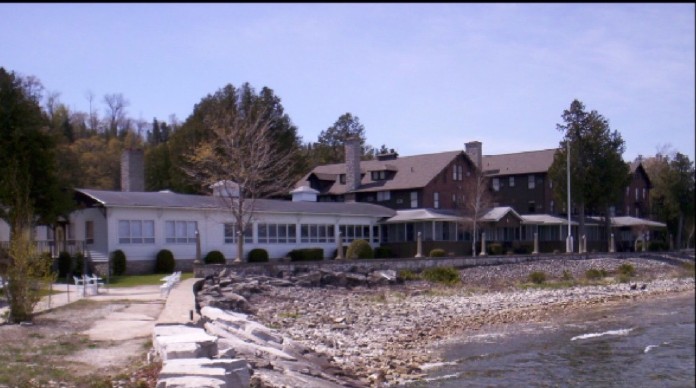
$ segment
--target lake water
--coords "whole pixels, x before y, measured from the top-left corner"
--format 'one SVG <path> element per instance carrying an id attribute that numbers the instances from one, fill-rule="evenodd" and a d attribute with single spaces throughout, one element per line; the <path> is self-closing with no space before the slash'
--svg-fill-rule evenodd
<path id="1" fill-rule="evenodd" d="M 696 358 L 694 293 L 688 293 L 670 297 L 639 301 L 624 301 L 620 305 L 592 307 L 587 311 L 559 318 L 557 322 L 545 324 L 515 324 L 489 329 L 442 347 L 446 361 L 445 365 L 428 371 L 428 378 L 409 387 L 658 387 L 695 387 Z"/>

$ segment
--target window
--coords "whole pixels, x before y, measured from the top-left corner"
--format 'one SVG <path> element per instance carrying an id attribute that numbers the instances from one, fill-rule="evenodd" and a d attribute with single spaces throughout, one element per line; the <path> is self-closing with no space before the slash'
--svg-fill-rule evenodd
<path id="1" fill-rule="evenodd" d="M 628 186 L 626 189 L 626 193 L 625 195 L 627 198 L 630 194 L 630 189 Z"/>
<path id="2" fill-rule="evenodd" d="M 625 214 L 628 216 L 630 216 L 630 205 L 626 205 L 626 210 Z"/>
<path id="3" fill-rule="evenodd" d="M 635 210 L 635 216 L 636 218 L 640 218 L 640 211 L 639 207 L 636 207 Z"/>
<path id="4" fill-rule="evenodd" d="M 390 200 L 390 191 L 381 191 L 377 192 L 377 201 L 386 201 Z"/>
<path id="5" fill-rule="evenodd" d="M 646 198 L 646 190 L 644 187 L 642 190 L 642 199 L 645 200 Z"/>
<path id="6" fill-rule="evenodd" d="M 463 166 L 458 164 L 454 164 L 456 165 L 453 165 L 453 172 L 452 179 L 455 181 L 459 181 L 463 180 Z"/>
<path id="7" fill-rule="evenodd" d="M 264 224 L 258 224 L 257 228 L 258 238 L 258 243 L 266 243 L 270 244 L 277 243 L 296 243 L 296 228 L 295 224 Z"/>
<path id="8" fill-rule="evenodd" d="M 528 188 L 530 189 L 534 189 L 535 187 L 535 176 L 532 174 L 528 176 Z"/>
<path id="9" fill-rule="evenodd" d="M 370 236 L 370 229 L 371 229 L 369 225 L 340 225 L 339 230 L 343 238 L 343 242 L 346 243 L 352 242 L 354 240 L 359 239 L 363 239 L 369 242 L 371 241 Z M 374 240 L 378 237 L 373 236 Z"/>
<path id="10" fill-rule="evenodd" d="M 413 208 L 417 208 L 418 206 L 418 193 L 414 191 L 410 193 L 410 207 Z"/>
<path id="11" fill-rule="evenodd" d="M 315 243 L 331 243 L 335 242 L 334 224 L 303 224 L 300 226 L 301 242 L 306 243 L 310 242 Z"/>
<path id="12" fill-rule="evenodd" d="M 433 200 L 434 204 L 434 208 L 438 208 L 440 207 L 439 200 L 439 193 L 435 191 Z"/>
<path id="13" fill-rule="evenodd" d="M 610 206 L 609 211 L 609 216 L 611 217 L 615 217 L 616 215 L 616 210 L 615 206 Z"/>
<path id="14" fill-rule="evenodd" d="M 529 213 L 535 213 L 536 209 L 535 201 L 529 201 L 528 205 L 528 209 Z"/>
<path id="15" fill-rule="evenodd" d="M 386 178 L 386 171 L 373 171 L 371 172 L 372 180 L 374 181 L 381 180 L 385 180 Z"/>
<path id="16" fill-rule="evenodd" d="M 516 177 L 512 176 L 510 177 L 509 178 L 509 187 L 514 187 L 515 185 L 515 178 Z"/>
<path id="17" fill-rule="evenodd" d="M 548 180 L 549 184 L 549 188 L 552 189 L 553 187 L 553 183 L 551 179 Z"/>
<path id="18" fill-rule="evenodd" d="M 339 174 L 339 182 L 342 184 L 346 184 L 346 174 Z"/>
<path id="19" fill-rule="evenodd" d="M 175 243 L 178 244 L 196 244 L 196 236 L 195 232 L 197 228 L 197 221 L 165 221 L 165 242 L 171 244 Z"/>
<path id="20" fill-rule="evenodd" d="M 550 213 L 553 214 L 555 209 L 554 210 L 554 205 L 555 205 L 553 200 L 551 200 L 549 205 Z"/>
<path id="21" fill-rule="evenodd" d="M 452 194 L 452 204 L 453 206 L 457 204 L 457 198 L 456 194 Z"/>
<path id="22" fill-rule="evenodd" d="M 154 233 L 154 220 L 119 220 L 118 227 L 119 243 L 124 244 L 152 244 L 155 242 Z"/>
<path id="23" fill-rule="evenodd" d="M 228 244 L 229 243 L 237 243 L 237 228 L 236 224 L 226 223 L 224 226 L 224 243 Z M 244 232 L 244 243 L 253 243 L 252 225 L 248 224 Z"/>
<path id="24" fill-rule="evenodd" d="M 492 181 L 492 186 L 493 190 L 497 192 L 498 191 L 500 190 L 500 185 L 499 178 L 493 178 Z"/>
<path id="25" fill-rule="evenodd" d="M 637 188 L 635 188 L 635 200 L 638 201 L 639 197 L 639 189 Z"/>
<path id="26" fill-rule="evenodd" d="M 94 225 L 93 221 L 85 221 L 85 234 L 84 238 L 85 240 L 85 244 L 93 244 L 94 242 Z"/>

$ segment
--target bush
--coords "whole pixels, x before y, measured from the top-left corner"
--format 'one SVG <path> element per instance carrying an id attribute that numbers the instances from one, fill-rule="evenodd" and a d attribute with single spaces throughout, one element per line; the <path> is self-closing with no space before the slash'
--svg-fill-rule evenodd
<path id="1" fill-rule="evenodd" d="M 221 251 L 216 250 L 214 250 L 207 253 L 203 260 L 205 264 L 225 264 L 226 260 L 224 256 Z"/>
<path id="2" fill-rule="evenodd" d="M 89 267 L 85 268 L 85 264 L 89 264 L 90 263 L 85 263 L 85 259 L 84 255 L 80 252 L 77 252 L 73 258 L 72 261 L 74 262 L 74 266 L 73 273 L 77 276 L 79 276 L 86 275 L 85 270 L 89 273 Z"/>
<path id="3" fill-rule="evenodd" d="M 488 253 L 491 255 L 502 255 L 503 251 L 503 246 L 499 243 L 490 243 L 487 248 Z"/>
<path id="4" fill-rule="evenodd" d="M 574 278 L 570 271 L 566 270 L 564 270 L 562 274 L 562 275 L 561 279 L 565 281 L 572 281 Z"/>
<path id="5" fill-rule="evenodd" d="M 653 252 L 658 251 L 668 251 L 669 248 L 667 243 L 663 241 L 650 241 L 648 246 L 648 250 Z"/>
<path id="6" fill-rule="evenodd" d="M 416 280 L 420 279 L 420 276 L 410 270 L 406 269 L 398 271 L 398 277 L 405 281 Z"/>
<path id="7" fill-rule="evenodd" d="M 255 248 L 250 251 L 248 255 L 248 262 L 253 263 L 263 262 L 267 262 L 269 261 L 269 257 L 268 253 L 265 249 L 259 248 Z"/>
<path id="8" fill-rule="evenodd" d="M 445 257 L 446 255 L 445 249 L 435 248 L 431 250 L 429 254 L 429 257 Z"/>
<path id="9" fill-rule="evenodd" d="M 516 254 L 530 254 L 533 250 L 533 245 L 528 244 L 517 241 L 514 241 L 512 245 L 513 252 Z"/>
<path id="10" fill-rule="evenodd" d="M 432 268 L 428 268 L 422 272 L 422 278 L 428 281 L 437 283 L 441 283 L 447 285 L 454 285 L 460 281 L 460 275 L 459 271 L 454 268 L 450 267 L 436 267 Z"/>
<path id="11" fill-rule="evenodd" d="M 392 258 L 394 257 L 392 252 L 390 248 L 386 247 L 378 247 L 374 249 L 374 254 L 375 258 Z"/>
<path id="12" fill-rule="evenodd" d="M 303 249 L 296 249 L 289 252 L 287 256 L 289 257 L 291 261 L 320 261 L 324 259 L 323 255 L 324 255 L 322 248 L 305 248 Z"/>
<path id="13" fill-rule="evenodd" d="M 348 247 L 346 246 L 342 246 L 343 259 L 344 258 L 346 258 L 347 250 Z M 338 256 L 338 249 L 334 249 L 332 258 L 333 257 L 335 260 Z"/>
<path id="14" fill-rule="evenodd" d="M 591 268 L 586 271 L 585 275 L 587 279 L 592 280 L 596 280 L 601 279 L 607 275 L 606 271 L 603 269 L 599 269 Z"/>
<path id="15" fill-rule="evenodd" d="M 119 249 L 112 252 L 110 261 L 112 266 L 113 275 L 118 276 L 122 275 L 126 272 L 127 266 L 127 261 L 125 253 Z"/>
<path id="16" fill-rule="evenodd" d="M 542 271 L 537 271 L 530 273 L 528 277 L 529 281 L 536 284 L 541 284 L 545 282 L 546 280 L 546 274 Z"/>
<path id="17" fill-rule="evenodd" d="M 59 255 L 57 260 L 59 277 L 63 278 L 67 276 L 71 273 L 72 267 L 72 258 L 68 252 L 62 251 Z"/>
<path id="18" fill-rule="evenodd" d="M 362 239 L 356 239 L 351 242 L 348 248 L 346 255 L 346 259 L 370 259 L 374 258 L 374 253 L 372 248 L 366 240 Z"/>
<path id="19" fill-rule="evenodd" d="M 174 256 L 171 251 L 166 249 L 162 249 L 157 253 L 156 258 L 155 273 L 171 273 L 174 271 L 176 264 Z"/>
<path id="20" fill-rule="evenodd" d="M 621 275 L 624 275 L 630 277 L 635 275 L 635 269 L 632 265 L 628 263 L 624 263 L 619 266 L 618 270 Z"/>

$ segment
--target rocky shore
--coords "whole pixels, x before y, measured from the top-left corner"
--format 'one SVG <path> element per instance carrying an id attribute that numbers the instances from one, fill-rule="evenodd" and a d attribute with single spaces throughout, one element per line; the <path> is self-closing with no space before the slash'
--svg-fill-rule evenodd
<path id="1" fill-rule="evenodd" d="M 390 274 L 328 274 L 332 281 L 323 281 L 321 274 L 284 274 L 283 279 L 264 277 L 235 277 L 234 273 L 223 274 L 219 279 L 208 279 L 196 298 L 199 304 L 241 313 L 273 333 L 301 346 L 304 354 L 320 355 L 324 364 L 333 366 L 332 381 L 325 386 L 381 386 L 402 384 L 425 377 L 426 367 L 442 360 L 433 347 L 440 342 L 463 336 L 485 326 L 517 322 L 540 322 L 552 320 L 560 314 L 590 308 L 596 304 L 694 291 L 693 259 L 670 258 L 665 260 L 604 258 L 583 260 L 570 260 L 561 258 L 528 263 L 460 269 L 461 284 L 448 287 L 420 280 L 402 282 L 390 278 Z M 257 386 L 275 386 L 257 377 L 267 373 L 278 373 L 279 365 L 255 359 L 251 362 L 253 383 Z M 529 274 L 538 271 L 545 272 L 548 284 L 571 278 L 574 285 L 559 288 L 547 287 L 525 287 Z M 626 283 L 620 283 L 615 277 L 621 264 L 631 264 L 636 274 Z M 584 277 L 589 269 L 604 270 L 608 276 L 599 281 L 589 282 Z M 681 263 L 689 263 L 691 270 Z"/>

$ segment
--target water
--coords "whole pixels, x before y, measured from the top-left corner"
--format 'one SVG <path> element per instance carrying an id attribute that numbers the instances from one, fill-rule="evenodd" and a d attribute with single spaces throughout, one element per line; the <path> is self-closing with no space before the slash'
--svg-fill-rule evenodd
<path id="1" fill-rule="evenodd" d="M 410 385 L 410 387 L 671 387 L 695 387 L 696 358 L 694 293 L 645 301 L 627 301 L 619 305 L 598 307 L 591 307 L 589 311 L 559 318 L 557 322 L 544 324 L 514 324 L 480 332 L 458 342 L 443 346 L 445 364 L 429 371 L 426 381 Z"/>

